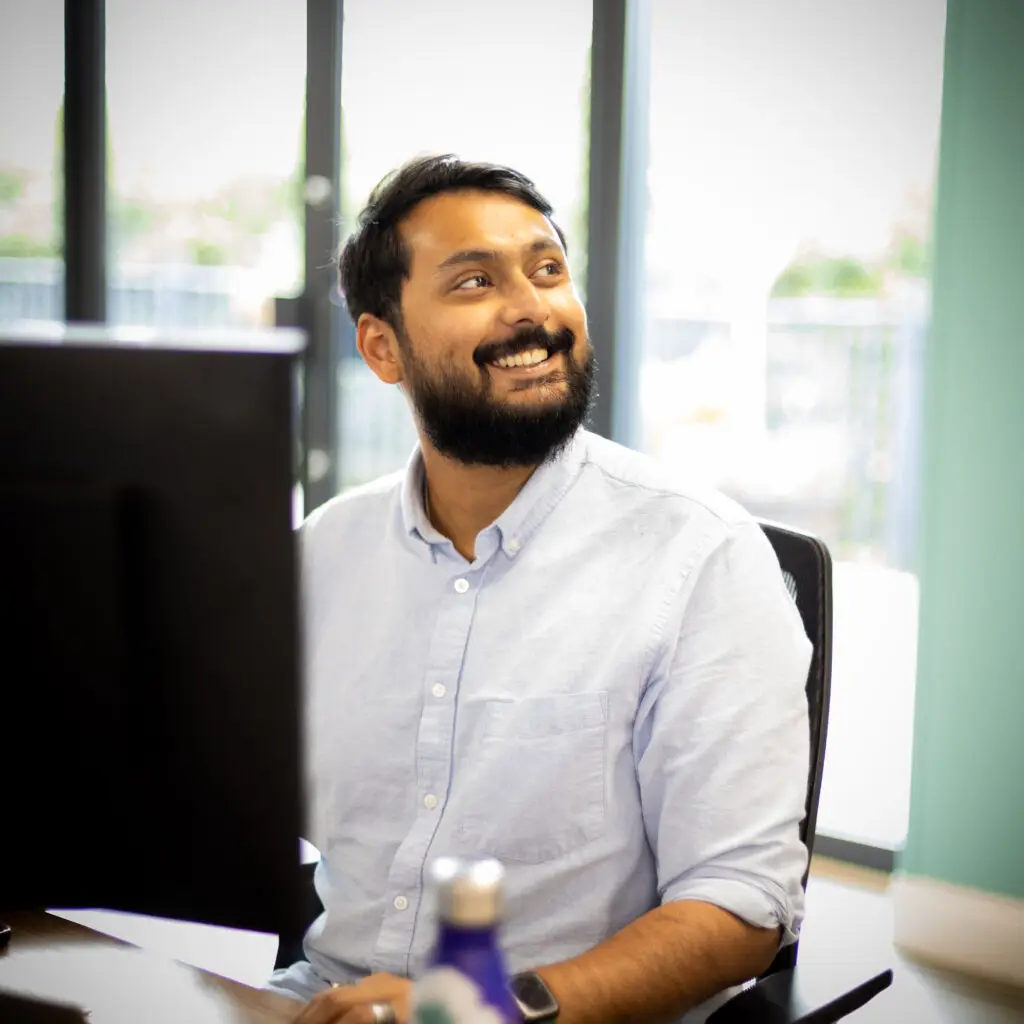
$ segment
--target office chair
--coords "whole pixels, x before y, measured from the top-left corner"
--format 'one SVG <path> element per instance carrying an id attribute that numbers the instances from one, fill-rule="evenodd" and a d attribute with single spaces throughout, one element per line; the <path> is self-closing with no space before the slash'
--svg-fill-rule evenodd
<path id="1" fill-rule="evenodd" d="M 813 649 L 806 687 L 810 725 L 810 757 L 805 816 L 799 832 L 808 850 L 808 864 L 812 853 L 824 761 L 830 693 L 832 632 L 832 593 L 831 560 L 827 547 L 817 537 L 773 523 L 760 523 L 777 556 L 788 590 L 798 609 Z M 682 1024 L 831 1024 L 848 1016 L 892 984 L 892 970 L 885 970 L 849 988 L 836 982 L 836 971 L 830 970 L 801 975 L 797 968 L 798 944 L 792 944 L 779 951 L 769 969 L 754 983 L 708 1014 L 699 1009 L 685 1016 Z M 276 967 L 286 967 L 303 958 L 302 933 L 280 936 Z M 307 895 L 305 918 L 310 924 L 323 911 L 313 886 L 314 863 L 301 866 L 306 879 L 303 890 Z M 802 881 L 806 889 L 807 872 Z"/>

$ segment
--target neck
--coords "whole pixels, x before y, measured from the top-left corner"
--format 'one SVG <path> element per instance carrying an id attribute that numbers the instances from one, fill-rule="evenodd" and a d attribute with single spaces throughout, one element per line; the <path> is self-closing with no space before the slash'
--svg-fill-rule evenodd
<path id="1" fill-rule="evenodd" d="M 435 529 L 450 539 L 457 550 L 471 562 L 475 557 L 475 539 L 479 532 L 492 524 L 512 502 L 535 471 L 536 466 L 507 468 L 484 466 L 468 466 L 442 455 L 423 439 L 421 447 L 426 479 L 425 507 L 427 515 Z"/>

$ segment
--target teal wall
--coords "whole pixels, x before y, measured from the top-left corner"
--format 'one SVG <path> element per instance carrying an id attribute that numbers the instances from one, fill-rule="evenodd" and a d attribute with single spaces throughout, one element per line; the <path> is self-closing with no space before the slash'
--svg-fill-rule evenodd
<path id="1" fill-rule="evenodd" d="M 922 590 L 910 829 L 901 867 L 908 872 L 1024 899 L 1024 0 L 949 0 L 936 216 L 933 321 L 926 362 L 920 565 Z"/>

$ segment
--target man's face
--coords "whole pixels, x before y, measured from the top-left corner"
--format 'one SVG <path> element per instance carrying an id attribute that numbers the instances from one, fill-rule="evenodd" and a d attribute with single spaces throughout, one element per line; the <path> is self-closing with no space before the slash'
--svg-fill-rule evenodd
<path id="1" fill-rule="evenodd" d="M 400 352 L 401 378 L 418 420 L 431 443 L 442 453 L 467 464 L 509 466 L 537 465 L 561 450 L 585 419 L 593 396 L 593 362 L 584 309 L 572 284 L 564 251 L 549 220 L 529 206 L 499 193 L 467 191 L 440 195 L 421 203 L 401 226 L 402 237 L 411 254 L 410 273 L 402 292 L 402 324 L 396 335 Z"/>

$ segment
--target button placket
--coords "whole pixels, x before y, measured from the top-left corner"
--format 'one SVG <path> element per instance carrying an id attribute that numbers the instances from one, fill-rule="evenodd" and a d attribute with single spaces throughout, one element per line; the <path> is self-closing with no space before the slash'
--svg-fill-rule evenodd
<path id="1" fill-rule="evenodd" d="M 397 853 L 389 875 L 392 909 L 382 922 L 376 945 L 377 955 L 390 964 L 403 955 L 408 963 L 416 937 L 417 914 L 401 912 L 419 906 L 421 881 L 450 781 L 455 708 L 460 666 L 464 656 L 475 605 L 474 597 L 483 578 L 462 565 L 459 570 L 466 575 L 448 576 L 426 664 L 425 697 L 416 742 L 417 763 L 418 811 Z"/>

